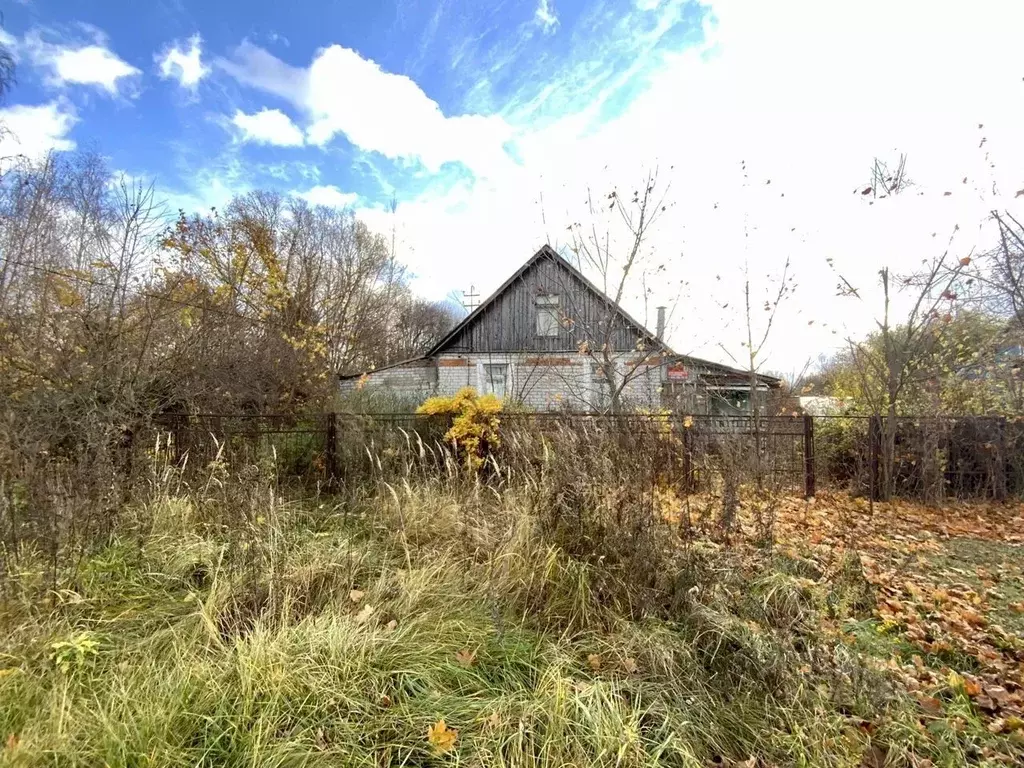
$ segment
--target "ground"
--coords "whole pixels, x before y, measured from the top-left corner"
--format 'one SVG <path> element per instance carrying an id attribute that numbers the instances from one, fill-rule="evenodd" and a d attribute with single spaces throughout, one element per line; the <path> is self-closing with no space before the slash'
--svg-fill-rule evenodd
<path id="1" fill-rule="evenodd" d="M 871 505 L 864 499 L 825 495 L 808 502 L 792 498 L 781 506 L 775 530 L 780 552 L 814 561 L 825 574 L 836 573 L 846 552 L 857 552 L 866 579 L 875 589 L 872 617 L 837 628 L 853 646 L 872 654 L 896 673 L 919 700 L 925 710 L 940 719 L 952 707 L 980 718 L 990 732 L 1024 736 L 1024 531 L 1024 507 L 1018 504 L 963 504 L 952 502 L 942 508 L 905 502 Z M 963 718 L 955 713 L 950 723 L 956 728 Z M 966 698 L 974 707 L 961 706 Z"/>
<path id="2" fill-rule="evenodd" d="M 612 516 L 572 530 L 573 517 L 553 529 L 540 517 L 556 499 L 535 486 L 497 492 L 409 485 L 344 503 L 319 498 L 283 501 L 271 484 L 258 499 L 212 483 L 194 497 L 167 496 L 138 509 L 111 543 L 70 563 L 57 590 L 46 583 L 46 561 L 23 556 L 0 601 L 0 764 L 68 766 L 267 765 L 661 766 L 746 768 L 1019 765 L 1023 758 L 1022 505 L 874 505 L 841 494 L 814 499 L 742 497 L 737 523 L 727 535 L 716 529 L 713 497 L 685 531 L 678 511 L 664 528 L 635 528 L 646 548 L 637 549 L 620 515 L 630 493 L 600 489 L 582 508 L 608 497 Z"/>

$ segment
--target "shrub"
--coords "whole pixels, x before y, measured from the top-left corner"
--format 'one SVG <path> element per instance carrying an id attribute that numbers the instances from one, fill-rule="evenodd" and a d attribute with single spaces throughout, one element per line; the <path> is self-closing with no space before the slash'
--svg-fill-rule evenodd
<path id="1" fill-rule="evenodd" d="M 446 416 L 452 421 L 445 435 L 445 440 L 455 445 L 461 457 L 469 468 L 480 469 L 493 451 L 500 445 L 499 428 L 499 415 L 502 411 L 502 402 L 493 395 L 479 396 L 473 388 L 467 386 L 450 397 L 430 397 L 417 410 L 418 414 L 432 416 Z"/>

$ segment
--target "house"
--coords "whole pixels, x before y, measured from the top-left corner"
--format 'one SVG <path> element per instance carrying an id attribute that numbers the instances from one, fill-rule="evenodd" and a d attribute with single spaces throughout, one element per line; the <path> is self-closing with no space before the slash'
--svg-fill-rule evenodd
<path id="1" fill-rule="evenodd" d="M 551 248 L 545 245 L 490 296 L 424 355 L 364 373 L 340 377 L 342 393 L 369 387 L 385 390 L 402 401 L 419 402 L 431 395 L 450 395 L 467 386 L 540 410 L 600 412 L 615 408 L 670 408 L 694 414 L 739 415 L 750 411 L 750 372 L 675 353 L 663 342 L 664 308 L 659 308 L 657 333 L 651 333 Z M 780 384 L 776 378 L 757 376 L 757 390 L 763 395 Z"/>

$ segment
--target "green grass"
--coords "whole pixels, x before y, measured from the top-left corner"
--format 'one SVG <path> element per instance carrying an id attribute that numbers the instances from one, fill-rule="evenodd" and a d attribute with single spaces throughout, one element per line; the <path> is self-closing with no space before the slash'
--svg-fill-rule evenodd
<path id="1" fill-rule="evenodd" d="M 868 750 L 888 755 L 891 764 L 963 765 L 978 749 L 979 733 L 922 725 L 918 705 L 823 624 L 831 587 L 791 563 L 740 564 L 731 552 L 715 547 L 650 552 L 679 588 L 659 587 L 656 600 L 629 582 L 629 573 L 604 563 L 575 559 L 541 533 L 528 499 L 511 492 L 487 498 L 408 488 L 366 499 L 356 508 L 277 502 L 246 529 L 226 531 L 203 524 L 200 501 L 166 498 L 138 512 L 141 524 L 68 571 L 58 595 L 46 595 L 27 562 L 0 614 L 0 738 L 11 735 L 0 761 L 23 766 L 427 766 L 698 766 L 735 764 L 756 757 L 763 766 L 858 766 Z M 427 739 L 428 728 L 442 719 L 459 733 L 452 750 L 438 755 Z"/>
<path id="2" fill-rule="evenodd" d="M 1024 635 L 1024 612 L 1012 610 L 1011 605 L 1024 605 L 1024 547 L 987 540 L 968 538 L 954 538 L 943 542 L 943 550 L 929 558 L 929 566 L 942 576 L 944 581 L 965 583 L 988 598 L 991 616 L 1004 628 L 1019 635 Z M 986 586 L 979 574 L 979 569 L 993 577 L 994 586 Z"/>

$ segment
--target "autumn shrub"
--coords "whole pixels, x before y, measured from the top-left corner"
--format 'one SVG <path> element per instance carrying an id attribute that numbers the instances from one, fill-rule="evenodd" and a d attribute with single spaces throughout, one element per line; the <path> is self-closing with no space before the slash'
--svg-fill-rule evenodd
<path id="1" fill-rule="evenodd" d="M 474 469 L 480 469 L 500 443 L 499 427 L 502 402 L 493 395 L 478 395 L 472 387 L 464 387 L 451 397 L 432 397 L 423 402 L 416 411 L 420 415 L 445 417 L 450 420 L 450 425 L 444 436 L 445 440 L 455 446 L 466 465 Z"/>

